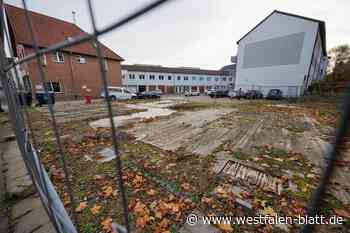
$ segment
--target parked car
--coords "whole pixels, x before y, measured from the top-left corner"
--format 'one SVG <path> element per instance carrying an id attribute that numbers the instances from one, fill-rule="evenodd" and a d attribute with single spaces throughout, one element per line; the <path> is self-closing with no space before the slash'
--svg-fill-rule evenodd
<path id="1" fill-rule="evenodd" d="M 135 98 L 140 99 L 153 99 L 160 98 L 161 96 L 160 92 L 158 91 L 144 91 L 146 92 L 141 92 L 137 93 L 137 97 Z"/>
<path id="2" fill-rule="evenodd" d="M 248 99 L 262 99 L 263 97 L 263 95 L 261 91 L 257 90 L 248 90 L 245 94 L 245 98 Z"/>
<path id="3" fill-rule="evenodd" d="M 213 92 L 213 90 L 208 89 L 210 90 L 205 90 L 204 93 L 206 95 L 210 95 L 211 92 Z"/>
<path id="4" fill-rule="evenodd" d="M 215 90 L 217 91 L 213 91 L 208 95 L 212 98 L 217 98 L 228 97 L 228 91 L 222 90 Z"/>
<path id="5" fill-rule="evenodd" d="M 234 90 L 228 92 L 228 97 L 232 99 L 237 97 L 238 93 L 237 91 L 232 91 Z"/>
<path id="6" fill-rule="evenodd" d="M 133 93 L 125 88 L 121 87 L 108 87 L 109 97 L 112 101 L 121 100 L 125 100 L 134 99 L 138 96 L 134 93 Z M 105 93 L 103 90 L 101 93 L 101 97 L 105 97 Z"/>
<path id="7" fill-rule="evenodd" d="M 186 91 L 185 94 L 185 96 L 199 96 L 200 94 L 200 92 L 196 91 Z"/>
<path id="8" fill-rule="evenodd" d="M 279 100 L 283 98 L 283 94 L 282 90 L 278 89 L 271 89 L 270 91 L 269 89 L 268 95 L 267 93 L 266 99 L 277 100 Z"/>

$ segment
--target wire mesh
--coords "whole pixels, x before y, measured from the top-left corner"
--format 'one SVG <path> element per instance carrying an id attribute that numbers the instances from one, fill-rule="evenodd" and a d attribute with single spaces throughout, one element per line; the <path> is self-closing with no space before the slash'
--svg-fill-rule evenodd
<path id="1" fill-rule="evenodd" d="M 72 233 L 77 232 L 54 188 L 42 164 L 40 157 L 37 153 L 37 145 L 31 122 L 30 116 L 25 104 L 21 105 L 20 96 L 24 102 L 23 88 L 17 70 L 18 65 L 35 60 L 39 71 L 39 77 L 46 95 L 49 95 L 45 74 L 40 64 L 40 56 L 65 48 L 86 42 L 96 42 L 96 52 L 100 69 L 100 75 L 105 93 L 106 105 L 111 126 L 111 132 L 113 143 L 114 152 L 116 156 L 115 163 L 118 179 L 118 184 L 121 195 L 121 200 L 123 208 L 124 223 L 125 227 L 118 226 L 119 232 L 130 232 L 130 228 L 127 198 L 122 177 L 122 162 L 120 156 L 117 139 L 117 133 L 113 116 L 112 106 L 108 91 L 108 82 L 102 58 L 100 45 L 98 42 L 98 37 L 117 29 L 123 26 L 153 10 L 171 0 L 158 0 L 132 13 L 111 25 L 99 30 L 96 25 L 94 10 L 91 0 L 87 0 L 91 23 L 93 28 L 93 33 L 75 37 L 68 41 L 61 42 L 42 49 L 38 47 L 37 39 L 34 32 L 26 1 L 22 0 L 27 22 L 27 26 L 33 43 L 34 53 L 27 56 L 22 59 L 8 63 L 4 48 L 4 42 L 5 38 L 1 38 L 0 60 L 1 70 L 0 68 L 1 79 L 7 99 L 11 120 L 21 152 L 23 158 L 51 221 L 57 232 L 63 233 Z M 335 167 L 335 162 L 340 154 L 339 148 L 343 145 L 347 132 L 350 115 L 350 86 L 348 85 L 345 90 L 344 106 L 341 121 L 337 131 L 335 143 L 328 158 L 328 162 L 308 209 L 308 215 L 313 216 L 317 214 L 322 203 L 322 198 L 324 194 Z M 74 224 L 79 225 L 78 219 L 74 211 L 76 204 L 72 189 L 71 176 L 65 158 L 63 147 L 61 142 L 59 129 L 56 122 L 55 113 L 51 98 L 49 98 L 48 106 L 55 138 L 59 151 L 59 157 L 64 169 L 65 177 L 65 182 L 70 198 L 70 207 Z M 3 10 L 1 13 L 1 30 L 9 42 L 10 38 L 5 28 Z M 298 95 L 300 87 L 287 87 L 291 94 L 289 95 Z M 301 232 L 312 232 L 314 227 L 313 225 L 306 225 Z M 20 95 L 18 95 L 16 85 L 12 85 L 13 82 L 17 83 Z M 0 1 L 1 9 L 3 9 L 4 5 L 3 1 Z M 251 89 L 260 90 L 259 87 L 250 87 Z M 9 56 L 14 56 L 13 50 Z"/>

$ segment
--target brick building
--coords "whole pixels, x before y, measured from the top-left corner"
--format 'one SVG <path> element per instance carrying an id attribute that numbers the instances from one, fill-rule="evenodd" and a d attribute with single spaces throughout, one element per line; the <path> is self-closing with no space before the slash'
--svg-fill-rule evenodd
<path id="1" fill-rule="evenodd" d="M 95 97 L 100 95 L 102 84 L 99 65 L 96 53 L 96 45 L 92 42 L 88 42 L 59 50 L 41 57 L 41 65 L 45 73 L 48 87 L 58 97 L 67 99 L 78 98 L 85 94 L 85 87 L 91 90 L 91 95 Z M 34 12 L 29 11 L 32 22 L 34 31 L 40 48 L 45 48 L 56 43 L 61 42 L 86 33 L 75 24 Z M 21 58 L 33 52 L 33 45 L 23 9 L 9 5 L 6 5 L 7 26 L 10 34 L 12 47 L 15 51 L 15 56 Z M 123 59 L 100 42 L 104 63 L 104 67 L 106 71 L 108 80 L 110 86 L 121 86 L 121 67 L 120 63 Z M 31 89 L 33 93 L 42 87 L 40 80 L 37 62 L 34 60 L 19 67 L 25 75 L 23 79 L 26 86 Z"/>

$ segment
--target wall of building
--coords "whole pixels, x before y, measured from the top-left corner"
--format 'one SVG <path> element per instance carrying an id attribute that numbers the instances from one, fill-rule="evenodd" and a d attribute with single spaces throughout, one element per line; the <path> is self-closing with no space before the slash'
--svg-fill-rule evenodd
<path id="1" fill-rule="evenodd" d="M 59 82 L 61 86 L 62 92 L 56 94 L 57 98 L 72 99 L 76 96 L 80 98 L 86 94 L 82 87 L 85 86 L 91 90 L 90 94 L 94 97 L 99 97 L 102 89 L 102 83 L 99 63 L 97 57 L 83 55 L 87 62 L 81 65 L 77 60 L 77 54 L 71 54 L 64 51 L 64 63 L 58 63 L 53 60 L 53 54 L 46 55 L 46 65 L 42 65 L 47 81 Z M 118 61 L 107 59 L 108 69 L 106 74 L 107 74 L 108 81 L 110 86 L 121 86 L 121 73 L 120 62 Z M 28 65 L 29 75 L 32 82 L 33 94 L 36 87 L 40 86 L 41 84 L 39 73 L 36 60 L 32 60 Z M 26 47 L 26 54 L 32 53 L 34 49 Z"/>
<path id="2" fill-rule="evenodd" d="M 318 31 L 318 23 L 303 19 L 276 13 L 275 13 L 266 20 L 239 42 L 238 47 L 238 53 L 236 85 L 236 89 L 242 88 L 243 90 L 254 89 L 260 89 L 265 95 L 272 88 L 281 88 L 285 95 L 299 94 L 305 78 L 308 74 L 316 36 Z M 249 65 L 245 64 L 247 60 L 245 52 L 246 47 L 254 49 L 254 45 L 258 52 L 255 54 L 256 60 Z M 282 46 L 283 52 L 279 54 L 277 48 L 279 43 Z M 269 61 L 259 62 L 259 56 L 263 59 L 272 59 Z M 301 50 L 299 55 L 296 50 Z M 272 56 L 270 56 L 271 53 L 276 53 Z M 285 43 L 289 41 L 292 43 Z"/>
<path id="3" fill-rule="evenodd" d="M 188 73 L 188 74 L 173 73 L 143 72 L 130 71 L 126 70 L 122 70 L 122 85 L 126 87 L 135 91 L 140 91 L 140 87 L 142 88 L 146 87 L 146 90 L 152 90 L 159 89 L 166 93 L 171 93 L 175 92 L 180 93 L 186 91 L 199 91 L 203 92 L 209 89 L 228 89 L 229 84 L 233 83 L 232 77 L 220 75 L 201 75 Z M 158 76 L 163 76 L 165 80 L 160 80 Z M 153 74 L 154 80 L 150 79 Z M 184 80 L 186 76 L 189 80 Z M 180 80 L 177 78 L 180 77 Z M 142 78 L 144 75 L 144 79 Z"/>

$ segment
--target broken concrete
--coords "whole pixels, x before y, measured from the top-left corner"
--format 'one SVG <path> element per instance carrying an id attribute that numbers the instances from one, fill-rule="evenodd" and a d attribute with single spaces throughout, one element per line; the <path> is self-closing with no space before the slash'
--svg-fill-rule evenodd
<path id="1" fill-rule="evenodd" d="M 163 116 L 167 116 L 175 112 L 174 110 L 167 109 L 166 107 L 162 107 L 162 103 L 158 107 L 154 102 L 153 105 L 149 103 L 149 104 L 130 105 L 126 105 L 127 108 L 134 109 L 141 109 L 145 111 L 135 113 L 128 115 L 114 117 L 113 120 L 116 127 L 132 122 L 146 120 L 152 118 Z M 109 118 L 106 118 L 91 122 L 90 121 L 90 126 L 94 128 L 106 128 L 110 127 L 110 120 Z M 163 105 L 165 106 L 169 106 L 169 103 L 165 104 Z"/>
<path id="2" fill-rule="evenodd" d="M 35 190 L 17 145 L 16 141 L 12 141 L 5 140 L 0 142 L 0 167 L 2 172 L 0 175 L 0 193 L 1 201 L 3 201 L 3 195 L 6 188 L 6 197 L 16 198 L 10 203 L 8 203 L 8 209 L 2 209 L 0 206 L 0 232 L 7 232 L 10 230 L 15 233 L 52 233 L 56 232 L 50 222 L 46 212 L 40 200 L 40 198 L 35 195 Z M 5 126 L 0 124 L 0 137 L 5 135 L 5 132 L 12 132 Z M 9 216 L 10 218 L 11 225 L 8 225 L 8 222 L 3 215 Z"/>
<path id="3" fill-rule="evenodd" d="M 179 149 L 183 149 L 188 152 L 201 155 L 207 155 L 212 152 L 225 141 L 232 137 L 235 134 L 232 130 L 224 128 L 210 127 L 210 124 L 226 114 L 233 111 L 233 109 L 206 109 L 201 111 L 189 112 L 184 112 L 175 116 L 170 119 L 160 119 L 160 120 L 148 123 L 141 123 L 127 131 L 136 136 L 137 139 L 156 146 L 164 150 L 175 151 Z"/>

